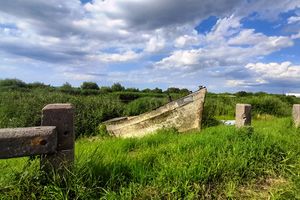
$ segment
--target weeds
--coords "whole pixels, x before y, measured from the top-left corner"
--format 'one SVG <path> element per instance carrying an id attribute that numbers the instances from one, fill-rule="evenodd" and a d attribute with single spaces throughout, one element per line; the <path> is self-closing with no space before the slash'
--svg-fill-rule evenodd
<path id="1" fill-rule="evenodd" d="M 253 197 L 267 196 L 277 198 L 299 198 L 300 193 L 299 189 L 300 149 L 299 142 L 300 136 L 296 129 L 289 125 L 289 119 L 275 119 L 271 121 L 254 121 L 253 128 L 237 129 L 233 127 L 219 126 L 207 128 L 200 133 L 196 132 L 188 134 L 179 134 L 174 130 L 161 130 L 159 134 L 151 135 L 140 139 L 134 138 L 123 139 L 113 138 L 103 138 L 99 140 L 79 139 L 76 144 L 76 163 L 74 171 L 67 178 L 57 178 L 53 181 L 42 183 L 36 171 L 37 165 L 33 163 L 20 171 L 21 176 L 15 176 L 14 170 L 2 172 L 5 178 L 8 172 L 14 176 L 10 180 L 6 180 L 6 184 L 11 185 L 9 192 L 4 192 L 1 197 L 23 198 L 49 199 L 142 199 L 146 198 L 167 199 L 209 199 L 246 198 L 248 194 Z M 264 180 L 267 184 L 269 180 L 279 180 L 284 180 L 284 185 L 271 181 L 265 189 L 259 185 Z M 0 161 L 1 168 L 6 162 L 6 169 L 10 164 L 10 160 Z M 245 193 L 245 188 L 252 189 L 252 193 Z M 18 165 L 21 169 L 23 165 L 21 161 Z"/>

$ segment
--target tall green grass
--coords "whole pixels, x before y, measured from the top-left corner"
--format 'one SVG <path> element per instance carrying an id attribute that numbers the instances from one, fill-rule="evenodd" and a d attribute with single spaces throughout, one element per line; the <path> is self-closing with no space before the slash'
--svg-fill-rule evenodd
<path id="1" fill-rule="evenodd" d="M 98 126 L 103 121 L 116 117 L 132 115 L 137 115 L 154 109 L 168 102 L 168 97 L 165 93 L 137 92 L 122 91 L 116 92 L 103 92 L 96 90 L 83 90 L 71 88 L 76 92 L 65 92 L 60 89 L 48 87 L 40 87 L 31 89 L 20 87 L 16 89 L 0 89 L 0 128 L 13 127 L 18 127 L 39 126 L 41 118 L 41 109 L 46 105 L 52 103 L 70 103 L 74 104 L 76 113 L 75 119 L 76 137 L 85 136 L 99 135 Z M 208 93 L 205 102 L 203 117 L 203 128 L 219 124 L 216 118 L 225 118 L 234 119 L 235 103 L 249 103 L 253 106 L 252 113 L 254 117 L 259 115 L 266 114 L 272 115 L 280 117 L 290 116 L 292 104 L 296 103 L 300 103 L 300 99 L 293 97 L 286 97 L 282 95 L 254 94 L 247 94 L 247 96 L 237 96 L 222 94 L 214 94 Z M 173 99 L 181 98 L 182 94 L 175 94 L 171 94 Z"/>
<path id="2" fill-rule="evenodd" d="M 161 94 L 157 97 L 153 94 L 149 94 L 149 97 L 141 93 L 139 97 L 135 92 L 133 100 L 128 99 L 124 101 L 125 96 L 128 98 L 134 94 L 128 92 L 120 93 L 113 93 L 90 95 L 78 95 L 61 92 L 61 91 L 45 89 L 33 89 L 31 90 L 8 90 L 0 91 L 0 128 L 15 127 L 20 127 L 39 126 L 41 121 L 41 111 L 44 106 L 51 103 L 72 103 L 75 107 L 75 120 L 76 136 L 90 136 L 98 134 L 98 130 L 97 128 L 100 123 L 106 120 L 116 117 L 127 115 L 133 115 L 145 112 L 153 109 L 164 104 L 167 100 L 166 96 Z"/>
<path id="3" fill-rule="evenodd" d="M 38 173 L 38 164 L 35 160 L 30 162 L 26 159 L 0 160 L 1 173 L 0 186 L 0 197 L 4 199 L 229 199 L 261 198 L 286 199 L 295 199 L 300 198 L 300 132 L 292 126 L 291 119 L 287 118 L 280 119 L 276 118 L 272 121 L 254 121 L 253 128 L 238 129 L 228 126 L 217 126 L 204 129 L 201 133 L 197 132 L 185 134 L 180 134 L 174 130 L 162 130 L 157 134 L 138 139 L 138 138 L 121 139 L 117 138 L 84 138 L 76 141 L 76 161 L 74 170 L 66 177 L 57 176 L 47 179 L 42 178 Z M 281 180 L 279 184 L 272 180 Z"/>

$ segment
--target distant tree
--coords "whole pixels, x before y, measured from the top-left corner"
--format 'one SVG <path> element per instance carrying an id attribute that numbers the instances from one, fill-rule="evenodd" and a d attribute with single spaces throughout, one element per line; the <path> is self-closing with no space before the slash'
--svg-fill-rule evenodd
<path id="1" fill-rule="evenodd" d="M 187 95 L 191 93 L 192 92 L 185 88 L 181 89 L 180 88 L 180 93 L 184 95 Z"/>
<path id="2" fill-rule="evenodd" d="M 235 94 L 235 95 L 239 97 L 243 97 L 251 95 L 253 93 L 248 93 L 245 91 L 240 91 Z"/>
<path id="3" fill-rule="evenodd" d="M 83 82 L 81 86 L 81 89 L 89 89 L 98 90 L 99 88 L 100 87 L 96 84 L 98 83 L 92 82 Z"/>
<path id="4" fill-rule="evenodd" d="M 137 88 L 126 88 L 126 91 L 131 92 L 139 92 L 139 89 Z"/>
<path id="5" fill-rule="evenodd" d="M 31 83 L 28 83 L 27 86 L 29 88 L 43 88 L 50 87 L 50 85 L 45 85 L 44 83 L 40 82 L 35 82 Z"/>
<path id="6" fill-rule="evenodd" d="M 70 83 L 66 82 L 60 87 L 60 89 L 65 90 L 69 90 L 73 89 L 72 85 Z"/>
<path id="7" fill-rule="evenodd" d="M 268 94 L 265 92 L 259 91 L 261 92 L 256 92 L 255 95 L 260 96 L 264 96 Z"/>
<path id="8" fill-rule="evenodd" d="M 104 93 L 108 93 L 113 91 L 112 90 L 111 87 L 106 86 L 102 86 L 101 88 L 100 86 L 100 91 Z"/>
<path id="9" fill-rule="evenodd" d="M 125 86 L 124 88 L 120 83 L 114 83 L 111 87 L 111 88 L 113 92 L 120 91 L 124 91 L 125 90 Z"/>
<path id="10" fill-rule="evenodd" d="M 171 87 L 169 88 L 164 92 L 169 93 L 180 93 L 180 89 L 179 88 Z"/>
<path id="11" fill-rule="evenodd" d="M 142 92 L 146 93 L 150 93 L 151 91 L 151 89 L 147 88 L 145 89 L 143 89 Z"/>
<path id="12" fill-rule="evenodd" d="M 156 87 L 156 89 L 155 87 L 152 91 L 151 89 L 151 92 L 156 93 L 162 93 L 162 89 L 160 89 Z"/>
<path id="13" fill-rule="evenodd" d="M 20 88 L 24 88 L 28 85 L 26 83 L 18 79 L 2 79 L 4 80 L 0 80 L 0 87 L 5 87 Z"/>

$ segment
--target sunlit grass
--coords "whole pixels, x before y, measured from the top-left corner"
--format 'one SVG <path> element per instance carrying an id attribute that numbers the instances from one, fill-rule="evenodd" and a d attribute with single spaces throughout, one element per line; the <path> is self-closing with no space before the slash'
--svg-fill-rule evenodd
<path id="1" fill-rule="evenodd" d="M 300 198 L 300 131 L 293 127 L 290 118 L 275 118 L 271 120 L 254 120 L 253 127 L 238 130 L 232 126 L 217 126 L 204 129 L 201 133 L 197 132 L 186 134 L 180 134 L 173 130 L 162 130 L 157 134 L 138 139 L 134 138 L 127 139 L 94 137 L 81 139 L 76 142 L 76 163 L 73 172 L 67 177 L 57 177 L 50 179 L 43 179 L 38 172 L 39 167 L 36 161 L 28 165 L 28 159 L 0 160 L 1 175 L 0 184 L 1 188 L 0 197 L 6 199 L 13 198 L 28 199 L 127 199 L 212 199 L 216 198 L 223 199 L 231 198 L 246 199 L 259 199 L 263 198 L 286 199 Z"/>

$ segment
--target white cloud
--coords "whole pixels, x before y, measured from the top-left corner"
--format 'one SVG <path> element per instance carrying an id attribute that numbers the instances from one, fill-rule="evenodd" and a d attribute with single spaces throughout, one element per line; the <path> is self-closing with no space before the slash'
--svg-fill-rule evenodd
<path id="1" fill-rule="evenodd" d="M 158 68 L 167 69 L 181 68 L 182 69 L 199 64 L 199 51 L 197 50 L 184 50 L 180 51 L 177 51 L 173 52 L 171 56 L 167 57 L 156 63 L 156 65 Z"/>
<path id="2" fill-rule="evenodd" d="M 257 60 L 261 57 L 282 49 L 293 45 L 293 42 L 291 38 L 284 36 L 267 36 L 261 33 L 257 33 L 252 29 L 243 29 L 239 21 L 240 19 L 231 15 L 230 17 L 219 19 L 215 26 L 213 27 L 212 31 L 205 35 L 203 35 L 202 42 L 203 46 L 190 50 L 176 50 L 171 53 L 171 55 L 156 63 L 156 68 L 167 69 L 176 69 L 199 70 L 207 67 L 232 66 L 243 65 L 253 60 Z"/>
<path id="3" fill-rule="evenodd" d="M 249 0 L 245 2 L 242 2 L 245 4 L 235 11 L 240 16 L 241 16 L 245 17 L 251 14 L 255 14 L 255 16 L 254 17 L 262 19 L 266 19 L 272 21 L 276 20 L 278 18 L 279 14 L 287 12 L 294 9 L 299 8 L 300 2 L 300 0 Z"/>
<path id="4" fill-rule="evenodd" d="M 268 83 L 268 82 L 262 79 L 256 79 L 254 80 L 228 80 L 226 81 L 226 85 L 230 87 L 236 87 L 240 86 L 248 88 L 247 87 L 259 86 L 259 85 Z"/>
<path id="5" fill-rule="evenodd" d="M 291 16 L 293 17 L 289 17 L 288 20 L 288 24 L 291 24 L 300 22 L 300 16 Z"/>
<path id="6" fill-rule="evenodd" d="M 79 0 L 62 1 L 54 0 L 45 1 L 29 0 L 1 1 L 0 14 L 0 58 L 6 58 L 15 60 L 14 65 L 19 70 L 28 63 L 40 66 L 42 70 L 47 66 L 56 72 L 63 67 L 67 68 L 59 73 L 65 77 L 78 80 L 96 80 L 97 76 L 87 72 L 109 73 L 107 80 L 123 79 L 129 82 L 160 82 L 178 84 L 192 77 L 197 77 L 205 68 L 220 67 L 220 74 L 224 73 L 225 68 L 244 66 L 251 62 L 258 62 L 265 56 L 282 49 L 293 45 L 293 39 L 300 38 L 299 33 L 289 36 L 269 36 L 252 29 L 243 28 L 242 18 L 256 11 L 259 18 L 275 19 L 278 14 L 295 8 L 300 5 L 299 0 L 270 1 L 266 0 L 259 1 L 221 0 L 212 1 L 208 0 L 189 0 L 188 2 L 180 0 L 104 0 L 94 0 L 89 3 L 81 4 Z M 210 16 L 216 16 L 218 19 L 212 30 L 205 34 L 198 33 L 195 29 L 201 21 Z M 261 84 L 268 79 L 246 80 L 239 83 L 245 85 L 257 82 Z M 299 21 L 298 17 L 290 17 L 287 23 L 295 23 Z M 112 66 L 122 68 L 121 72 L 110 72 Z M 133 71 L 129 71 L 128 63 L 136 64 Z M 169 80 L 169 74 L 177 78 Z M 161 58 L 159 62 L 155 60 Z M 152 77 L 148 79 L 144 77 Z"/>
<path id="7" fill-rule="evenodd" d="M 151 37 L 147 44 L 146 45 L 145 51 L 148 52 L 152 53 L 157 52 L 161 50 L 165 47 L 166 43 L 165 39 L 162 37 L 158 35 L 157 36 Z"/>
<path id="8" fill-rule="evenodd" d="M 253 72 L 258 75 L 263 79 L 268 80 L 268 79 L 289 80 L 298 80 L 300 83 L 300 65 L 294 65 L 290 62 L 286 61 L 288 62 L 276 63 L 250 63 L 245 66 L 245 68 L 250 70 L 250 72 Z"/>
<path id="9" fill-rule="evenodd" d="M 123 53 L 115 53 L 107 54 L 109 53 L 97 55 L 92 55 L 88 57 L 91 60 L 98 61 L 106 63 L 123 62 L 129 61 L 137 59 L 142 55 L 130 50 Z"/>
<path id="10" fill-rule="evenodd" d="M 96 80 L 96 76 L 86 74 L 66 72 L 64 72 L 63 75 L 67 80 L 83 81 L 94 81 Z"/>
<path id="11" fill-rule="evenodd" d="M 296 65 L 291 62 L 287 61 L 286 62 L 278 63 L 274 62 L 266 63 L 257 62 L 259 63 L 249 63 L 245 65 L 243 69 L 247 74 L 244 79 L 238 78 L 234 79 L 230 79 L 226 81 L 226 85 L 230 87 L 234 87 L 251 88 L 259 86 L 270 87 L 283 87 L 290 88 L 288 89 L 295 88 L 300 88 L 297 86 L 300 82 L 300 65 Z"/>
<path id="12" fill-rule="evenodd" d="M 177 38 L 176 37 L 175 43 L 175 47 L 182 48 L 187 46 L 198 45 L 199 45 L 199 44 L 201 40 L 199 36 L 195 35 L 188 35 L 184 34 L 186 35 L 181 36 Z"/>

